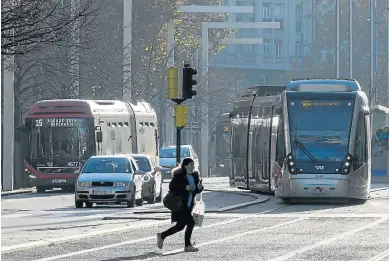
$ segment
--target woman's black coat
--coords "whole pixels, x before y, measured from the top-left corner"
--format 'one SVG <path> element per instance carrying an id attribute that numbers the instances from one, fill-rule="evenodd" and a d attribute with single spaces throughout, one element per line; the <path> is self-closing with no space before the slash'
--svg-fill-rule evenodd
<path id="1" fill-rule="evenodd" d="M 191 211 L 194 205 L 195 196 L 203 191 L 203 187 L 200 191 L 198 187 L 200 181 L 198 171 L 193 172 L 192 174 L 196 188 L 192 193 L 192 204 L 190 209 L 188 210 L 187 203 L 189 198 L 189 194 L 190 192 L 186 190 L 186 186 L 189 185 L 189 181 L 187 179 L 186 175 L 186 171 L 185 169 L 180 167 L 181 168 L 174 169 L 172 173 L 173 177 L 169 185 L 169 187 L 170 191 L 181 197 L 183 201 L 183 205 L 180 211 L 181 213 L 173 212 L 172 211 L 171 218 L 171 223 L 176 222 L 178 221 L 178 217 L 182 212 L 187 211 Z"/>

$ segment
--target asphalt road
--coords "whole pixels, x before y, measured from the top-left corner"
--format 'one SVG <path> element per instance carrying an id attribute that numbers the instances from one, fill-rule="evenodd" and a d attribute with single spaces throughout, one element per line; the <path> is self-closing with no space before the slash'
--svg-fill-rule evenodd
<path id="1" fill-rule="evenodd" d="M 108 261 L 131 260 L 216 260 L 269 260 L 273 261 L 292 260 L 310 261 L 317 260 L 346 261 L 344 260 L 369 261 L 389 260 L 389 185 L 375 185 L 372 197 L 369 201 L 362 205 L 340 204 L 303 204 L 287 205 L 273 197 L 265 203 L 223 213 L 207 213 L 202 228 L 195 229 L 193 239 L 201 250 L 196 253 L 183 253 L 183 232 L 166 239 L 163 250 L 157 249 L 155 234 L 169 227 L 168 223 L 157 225 L 152 225 L 140 228 L 136 226 L 131 229 L 98 236 L 31 249 L 6 253 L 2 253 L 2 260 L 33 260 L 38 261 L 61 260 L 91 260 Z"/>
<path id="2" fill-rule="evenodd" d="M 2 247 L 22 244 L 39 240 L 44 240 L 71 236 L 75 234 L 85 234 L 108 230 L 125 228 L 131 225 L 142 224 L 148 221 L 166 220 L 170 215 L 163 206 L 162 203 L 149 205 L 145 202 L 143 206 L 132 208 L 127 208 L 124 206 L 96 206 L 91 209 L 86 208 L 80 209 L 76 209 L 74 205 L 74 194 L 68 193 L 63 193 L 60 189 L 42 194 L 33 193 L 8 196 L 2 198 L 1 220 L 2 236 L 1 241 Z M 253 200 L 252 197 L 221 192 L 204 192 L 204 200 L 208 209 L 224 207 Z M 203 182 L 206 188 L 215 188 L 220 186 L 224 181 L 220 179 L 209 179 Z M 103 218 L 111 218 L 114 217 L 127 217 L 131 219 L 117 220 L 103 220 Z M 165 195 L 168 190 L 168 183 L 163 183 L 163 189 Z M 147 214 L 150 211 L 155 212 Z"/>

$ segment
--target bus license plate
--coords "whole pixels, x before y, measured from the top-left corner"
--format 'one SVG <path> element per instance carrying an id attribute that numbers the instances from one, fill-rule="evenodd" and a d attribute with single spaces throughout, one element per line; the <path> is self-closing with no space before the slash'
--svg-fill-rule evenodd
<path id="1" fill-rule="evenodd" d="M 109 195 L 113 194 L 112 190 L 94 190 L 93 189 L 92 194 L 99 195 Z"/>
<path id="2" fill-rule="evenodd" d="M 56 183 L 66 183 L 66 179 L 55 179 L 51 182 Z"/>

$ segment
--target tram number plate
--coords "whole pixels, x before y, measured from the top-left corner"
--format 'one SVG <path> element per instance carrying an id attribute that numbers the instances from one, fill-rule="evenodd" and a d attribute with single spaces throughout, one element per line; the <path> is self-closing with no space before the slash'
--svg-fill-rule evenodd
<path id="1" fill-rule="evenodd" d="M 51 182 L 56 183 L 66 183 L 66 179 L 55 179 Z"/>
<path id="2" fill-rule="evenodd" d="M 324 177 L 324 175 L 316 175 L 315 178 L 318 179 L 323 179 Z"/>

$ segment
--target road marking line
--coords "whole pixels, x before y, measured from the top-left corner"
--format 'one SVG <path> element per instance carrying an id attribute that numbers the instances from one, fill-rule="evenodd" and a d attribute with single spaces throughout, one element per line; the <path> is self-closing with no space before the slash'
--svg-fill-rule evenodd
<path id="1" fill-rule="evenodd" d="M 104 246 L 78 251 L 56 256 L 49 257 L 41 259 L 35 260 L 33 261 L 48 261 L 55 260 L 68 257 L 94 252 L 102 250 L 116 247 L 124 245 L 137 243 L 146 241 L 154 239 L 155 240 L 156 239 L 156 235 L 148 237 L 132 240 Z M 255 217 L 258 214 L 249 214 L 247 216 L 235 219 L 217 223 L 211 224 L 207 226 L 201 227 L 203 228 L 196 227 L 194 230 L 214 227 L 236 222 L 246 219 Z M 281 208 L 279 207 L 261 212 L 262 213 L 266 213 Z"/>
<path id="2" fill-rule="evenodd" d="M 339 214 L 335 213 L 333 214 L 318 214 L 314 217 L 323 218 L 378 218 L 389 217 L 389 214 L 370 213 L 362 214 L 355 213 L 343 214 L 339 213 Z M 290 214 L 286 213 L 284 214 L 258 214 L 257 218 L 258 217 L 265 218 L 298 218 L 308 216 L 309 214 L 290 213 Z M 234 213 L 210 213 L 206 215 L 208 216 L 206 217 L 225 217 L 234 218 L 242 216 L 246 214 Z"/>
<path id="3" fill-rule="evenodd" d="M 311 215 L 307 215 L 294 220 L 263 228 L 246 232 L 238 234 L 231 236 L 221 238 L 216 240 L 208 241 L 203 243 L 197 244 L 194 246 L 199 247 L 219 243 L 234 239 L 241 237 L 258 233 L 271 229 L 277 228 L 285 226 L 305 220 L 314 217 L 316 217 L 317 214 L 331 210 L 332 209 L 326 209 L 324 210 L 317 212 L 319 213 L 314 213 Z M 162 254 L 162 256 L 165 256 L 179 253 L 184 252 L 184 248 L 180 248 L 175 250 L 169 251 Z M 137 261 L 141 261 L 152 260 L 156 257 L 152 257 L 152 258 L 136 260 Z"/>
<path id="4" fill-rule="evenodd" d="M 388 220 L 389 219 L 388 217 L 384 217 L 374 222 L 356 229 L 352 230 L 346 232 L 330 238 L 323 240 L 311 245 L 298 249 L 286 254 L 270 260 L 271 261 L 279 261 L 288 260 L 296 255 L 301 254 L 319 247 L 333 242 L 341 239 L 345 237 L 350 236 L 361 231 L 374 227 Z"/>
<path id="5" fill-rule="evenodd" d="M 366 261 L 378 261 L 382 260 L 387 257 L 389 256 L 389 249 L 379 254 L 368 260 Z"/>

